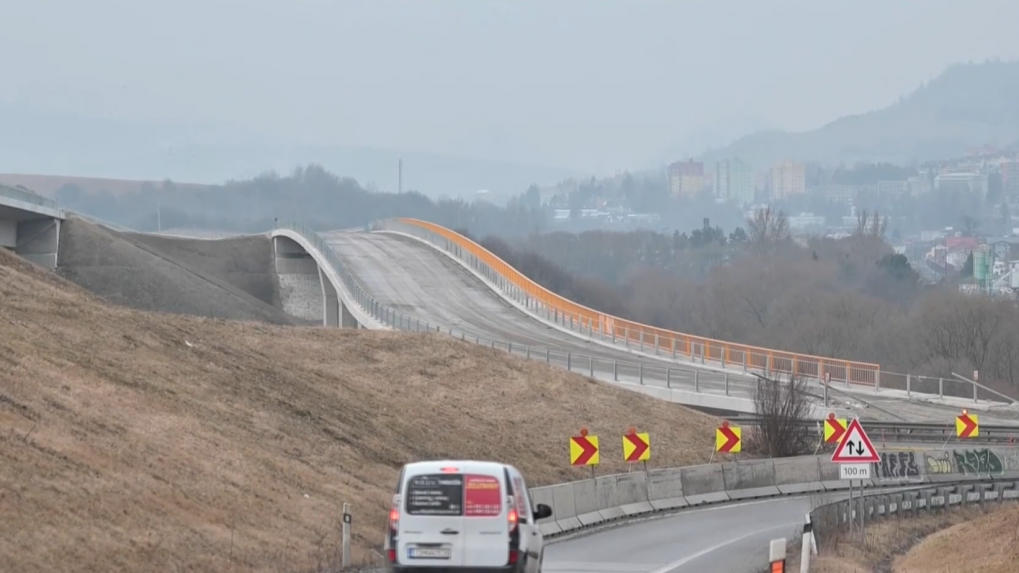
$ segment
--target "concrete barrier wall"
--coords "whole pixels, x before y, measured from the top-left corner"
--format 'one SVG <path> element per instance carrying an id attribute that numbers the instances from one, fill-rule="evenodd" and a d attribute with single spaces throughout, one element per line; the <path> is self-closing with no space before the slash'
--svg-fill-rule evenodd
<path id="1" fill-rule="evenodd" d="M 605 476 L 531 489 L 532 504 L 543 503 L 552 507 L 553 516 L 539 523 L 544 533 L 553 536 L 637 516 L 680 509 L 689 506 L 786 495 L 801 495 L 848 489 L 849 482 L 839 480 L 838 466 L 830 462 L 830 455 L 774 459 L 750 460 L 676 468 L 657 469 Z M 889 498 L 885 506 L 912 507 L 950 503 L 950 499 L 985 499 L 985 495 L 1004 495 L 994 493 L 996 487 L 1011 480 L 1019 480 L 1019 450 L 1004 448 L 970 448 L 880 452 L 883 461 L 872 466 L 872 479 L 863 482 L 869 488 L 915 484 L 932 486 L 925 494 L 903 493 Z M 974 480 L 965 488 L 938 486 L 941 482 L 957 481 Z"/>

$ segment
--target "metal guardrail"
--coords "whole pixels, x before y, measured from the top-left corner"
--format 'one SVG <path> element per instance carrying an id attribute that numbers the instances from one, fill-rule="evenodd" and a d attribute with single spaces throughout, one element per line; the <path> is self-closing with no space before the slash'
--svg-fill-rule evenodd
<path id="1" fill-rule="evenodd" d="M 29 191 L 3 185 L 0 185 L 0 196 L 6 197 L 17 200 L 36 205 L 53 209 L 59 210 L 59 206 L 55 200 L 50 199 Z"/>
<path id="2" fill-rule="evenodd" d="M 670 389 L 692 390 L 699 393 L 752 398 L 750 389 L 757 384 L 730 372 L 715 372 L 609 359 L 562 350 L 522 344 L 490 338 L 476 332 L 433 324 L 391 308 L 372 297 L 350 272 L 322 236 L 306 225 L 294 222 L 278 222 L 275 228 L 290 230 L 300 235 L 321 253 L 337 272 L 354 302 L 375 320 L 394 329 L 413 332 L 438 332 L 466 341 L 504 351 L 526 359 L 539 361 L 594 378 L 610 379 L 619 382 Z"/>
<path id="3" fill-rule="evenodd" d="M 954 424 L 921 423 L 875 421 L 866 421 L 865 425 L 871 438 L 876 442 L 893 441 L 925 441 L 946 442 L 956 437 L 956 430 Z M 1019 419 L 1015 426 L 980 424 L 978 437 L 962 439 L 957 443 L 1014 443 L 1019 436 Z M 735 424 L 752 428 L 760 425 L 760 418 L 753 416 L 737 416 L 729 419 Z M 815 428 L 820 421 L 816 420 L 797 420 L 790 423 L 797 426 Z"/>

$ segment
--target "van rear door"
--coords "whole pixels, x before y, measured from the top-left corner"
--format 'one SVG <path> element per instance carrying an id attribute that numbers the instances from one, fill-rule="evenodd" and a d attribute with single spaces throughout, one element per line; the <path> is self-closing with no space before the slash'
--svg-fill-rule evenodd
<path id="1" fill-rule="evenodd" d="M 467 535 L 464 515 L 465 475 L 457 473 L 434 473 L 408 476 L 404 493 L 403 514 L 400 518 L 396 560 L 399 564 L 415 567 L 458 567 L 464 565 L 464 548 Z"/>
<path id="2" fill-rule="evenodd" d="M 464 561 L 466 567 L 497 567 L 506 565 L 509 558 L 509 508 L 506 503 L 509 489 L 504 482 L 505 471 L 500 470 L 493 474 L 473 473 L 464 475 L 464 526 L 465 530 Z"/>

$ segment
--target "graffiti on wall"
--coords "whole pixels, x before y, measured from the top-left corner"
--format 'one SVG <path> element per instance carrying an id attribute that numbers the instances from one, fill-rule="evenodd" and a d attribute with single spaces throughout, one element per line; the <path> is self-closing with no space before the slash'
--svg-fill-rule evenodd
<path id="1" fill-rule="evenodd" d="M 958 472 L 967 475 L 999 475 L 1004 473 L 1004 466 L 998 455 L 994 452 L 986 448 L 982 449 L 960 450 L 953 450 L 954 459 Z"/>
<path id="2" fill-rule="evenodd" d="M 935 455 L 930 454 L 926 454 L 926 463 L 928 475 L 944 475 L 953 473 L 953 465 L 951 455 L 947 450 L 943 452 Z"/>
<path id="3" fill-rule="evenodd" d="M 881 462 L 876 464 L 877 475 L 879 479 L 921 479 L 921 472 L 916 460 L 914 452 L 884 452 L 880 454 Z"/>

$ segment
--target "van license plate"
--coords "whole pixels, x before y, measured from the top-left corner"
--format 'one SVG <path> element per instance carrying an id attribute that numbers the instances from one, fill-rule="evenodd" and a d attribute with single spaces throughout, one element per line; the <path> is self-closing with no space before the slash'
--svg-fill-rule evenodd
<path id="1" fill-rule="evenodd" d="M 408 548 L 408 557 L 412 559 L 449 559 L 451 556 L 451 550 L 447 548 Z"/>

